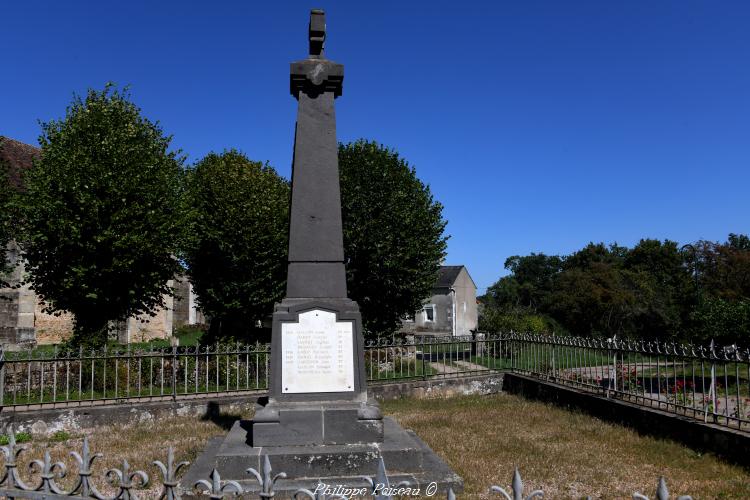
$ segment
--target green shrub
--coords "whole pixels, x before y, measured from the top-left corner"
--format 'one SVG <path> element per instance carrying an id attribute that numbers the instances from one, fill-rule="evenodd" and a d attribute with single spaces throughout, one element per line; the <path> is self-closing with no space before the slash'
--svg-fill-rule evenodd
<path id="1" fill-rule="evenodd" d="M 184 346 L 193 346 L 199 344 L 206 331 L 206 327 L 202 325 L 184 325 L 175 329 L 174 336 L 179 339 L 179 345 Z"/>
<path id="2" fill-rule="evenodd" d="M 71 438 L 70 434 L 66 431 L 62 430 L 58 430 L 50 437 L 50 441 L 57 442 L 62 442 L 66 441 Z"/>
<path id="3" fill-rule="evenodd" d="M 479 330 L 495 333 L 508 332 L 512 331 L 524 333 L 547 334 L 555 333 L 560 334 L 566 331 L 554 320 L 546 315 L 529 313 L 522 311 L 505 310 L 493 308 L 485 308 L 479 319 Z"/>
<path id="4" fill-rule="evenodd" d="M 24 432 L 17 432 L 15 436 L 16 443 L 23 443 L 31 441 L 32 437 L 30 433 Z M 4 435 L 0 435 L 0 445 L 9 445 L 9 436 L 2 434 Z"/>

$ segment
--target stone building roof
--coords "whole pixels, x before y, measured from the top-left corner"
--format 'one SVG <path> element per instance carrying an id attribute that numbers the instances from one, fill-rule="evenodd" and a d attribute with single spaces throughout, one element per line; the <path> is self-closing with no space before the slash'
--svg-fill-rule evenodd
<path id="1" fill-rule="evenodd" d="M 452 286 L 461 270 L 464 266 L 441 266 L 438 272 L 438 277 L 435 284 L 435 288 L 448 288 Z"/>
<path id="2" fill-rule="evenodd" d="M 9 167 L 9 174 L 10 184 L 17 189 L 21 187 L 21 180 L 22 172 L 31 167 L 34 159 L 38 158 L 41 152 L 39 148 L 0 135 L 0 160 L 4 161 Z"/>
<path id="3" fill-rule="evenodd" d="M 453 286 L 461 271 L 466 266 L 460 265 L 455 266 L 441 266 L 438 272 L 438 276 L 434 288 L 450 288 Z M 473 280 L 469 274 L 469 278 L 473 283 Z M 467 274 L 468 276 L 468 269 Z"/>

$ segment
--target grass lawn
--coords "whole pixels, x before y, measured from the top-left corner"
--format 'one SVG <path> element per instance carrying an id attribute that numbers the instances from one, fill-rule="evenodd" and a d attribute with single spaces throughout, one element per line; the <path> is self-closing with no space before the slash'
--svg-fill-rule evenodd
<path id="1" fill-rule="evenodd" d="M 448 399 L 408 400 L 391 401 L 383 404 L 384 413 L 394 417 L 406 427 L 413 429 L 465 479 L 467 491 L 458 498 L 490 498 L 486 493 L 489 486 L 495 484 L 508 488 L 514 466 L 519 467 L 529 494 L 532 488 L 543 488 L 550 499 L 579 498 L 587 494 L 595 498 L 630 498 L 635 490 L 654 498 L 657 476 L 666 475 L 671 495 L 690 494 L 695 498 L 750 499 L 750 471 L 725 463 L 710 455 L 701 455 L 674 442 L 641 436 L 633 431 L 580 414 L 510 395 L 501 394 L 493 396 L 467 396 Z M 88 432 L 93 451 L 105 452 L 105 458 L 96 461 L 94 469 L 98 484 L 103 472 L 126 457 L 133 470 L 142 468 L 155 478 L 159 477 L 150 462 L 154 459 L 166 460 L 166 446 L 175 446 L 177 460 L 194 460 L 209 437 L 225 433 L 226 429 L 219 424 L 190 417 L 176 417 L 123 426 L 97 428 Z M 64 460 L 72 473 L 78 470 L 67 454 L 70 450 L 80 450 L 82 435 L 72 435 L 68 441 L 58 442 L 52 439 L 36 439 L 29 443 L 34 451 L 20 457 L 19 469 L 26 478 L 26 465 L 30 458 L 40 458 L 45 448 L 50 451 L 54 460 Z M 225 425 L 238 416 L 226 416 Z M 141 497 L 153 498 L 150 494 L 142 492 Z"/>
<path id="2" fill-rule="evenodd" d="M 664 475 L 672 495 L 690 494 L 695 498 L 721 498 L 750 499 L 750 471 L 726 463 L 709 454 L 700 454 L 672 441 L 641 436 L 634 431 L 598 420 L 587 415 L 505 394 L 484 397 L 471 396 L 442 400 L 402 400 L 383 403 L 384 414 L 394 416 L 403 426 L 413 429 L 465 479 L 466 497 L 483 498 L 490 484 L 509 488 L 514 467 L 518 467 L 527 489 L 526 495 L 533 489 L 545 489 L 546 498 L 580 498 L 588 494 L 595 498 L 630 498 L 635 490 L 653 498 L 658 477 Z"/>

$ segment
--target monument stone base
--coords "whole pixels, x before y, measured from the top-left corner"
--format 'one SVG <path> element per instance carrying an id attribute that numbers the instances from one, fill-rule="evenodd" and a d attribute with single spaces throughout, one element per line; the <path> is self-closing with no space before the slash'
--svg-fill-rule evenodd
<path id="1" fill-rule="evenodd" d="M 381 442 L 350 444 L 331 444 L 300 446 L 283 445 L 252 446 L 250 442 L 254 423 L 250 421 L 237 421 L 226 437 L 213 439 L 188 471 L 181 482 L 186 491 L 190 491 L 196 480 L 208 478 L 214 467 L 223 480 L 237 480 L 248 493 L 261 491 L 258 482 L 245 470 L 251 466 L 262 474 L 264 457 L 268 456 L 274 475 L 284 471 L 288 478 L 278 480 L 274 487 L 276 497 L 289 498 L 297 489 L 306 488 L 312 491 L 320 484 L 353 488 L 364 488 L 369 485 L 362 476 L 374 478 L 377 472 L 380 457 L 383 457 L 391 487 L 405 480 L 413 488 L 420 488 L 423 493 L 432 482 L 439 492 L 444 492 L 450 487 L 455 493 L 463 490 L 463 480 L 413 432 L 404 429 L 391 418 L 382 418 L 383 426 L 383 437 Z"/>
<path id="2" fill-rule="evenodd" d="M 294 445 L 321 445 L 354 444 L 378 442 L 383 441 L 383 427 L 382 416 L 376 402 L 337 401 L 311 402 L 270 402 L 258 409 L 248 431 L 252 434 L 249 444 L 256 447 Z"/>

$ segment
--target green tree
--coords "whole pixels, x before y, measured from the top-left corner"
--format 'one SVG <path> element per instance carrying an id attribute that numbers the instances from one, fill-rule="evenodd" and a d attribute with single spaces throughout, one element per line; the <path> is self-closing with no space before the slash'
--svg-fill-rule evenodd
<path id="1" fill-rule="evenodd" d="M 28 265 L 31 286 L 44 302 L 48 312 L 68 311 L 75 316 L 73 343 L 100 345 L 107 341 L 107 322 L 153 311 L 163 305 L 163 295 L 171 292 L 167 283 L 180 268 L 175 257 L 180 219 L 179 206 L 181 159 L 178 153 L 169 151 L 171 137 L 165 136 L 159 125 L 144 118 L 126 91 L 120 92 L 108 85 L 103 91 L 90 90 L 84 98 L 75 96 L 63 119 L 42 124 L 41 159 L 25 174 L 21 205 L 24 230 L 22 245 Z"/>
<path id="2" fill-rule="evenodd" d="M 505 268 L 510 271 L 511 275 L 503 278 L 488 289 L 488 294 L 493 295 L 497 304 L 503 307 L 522 307 L 534 312 L 547 301 L 547 297 L 552 290 L 554 278 L 561 270 L 562 260 L 559 256 L 548 256 L 542 253 L 538 254 L 533 253 L 528 256 L 512 256 L 505 260 Z"/>
<path id="3" fill-rule="evenodd" d="M 632 317 L 637 298 L 628 281 L 630 277 L 620 269 L 608 262 L 595 261 L 584 267 L 573 267 L 565 270 L 556 277 L 555 289 L 550 298 L 548 309 L 550 315 L 562 324 L 565 328 L 578 335 L 600 334 L 607 335 L 626 335 L 632 333 L 629 323 Z"/>
<path id="4" fill-rule="evenodd" d="M 750 239 L 747 235 L 730 233 L 728 237 L 727 245 L 732 248 L 741 251 L 750 251 Z"/>
<path id="5" fill-rule="evenodd" d="M 213 340 L 249 340 L 256 322 L 271 312 L 274 303 L 282 298 L 285 286 L 288 225 L 289 184 L 269 166 L 249 160 L 244 154 L 233 150 L 220 154 L 210 153 L 189 172 L 185 200 L 186 222 L 185 231 L 185 259 L 191 281 L 197 294 L 200 307 L 211 319 L 209 338 Z"/>
<path id="6" fill-rule="evenodd" d="M 676 242 L 668 240 L 642 239 L 632 249 L 615 244 L 592 243 L 564 258 L 533 254 L 526 256 L 511 256 L 504 265 L 511 272 L 489 287 L 485 296 L 481 297 L 483 308 L 480 324 L 482 328 L 498 330 L 518 329 L 537 332 L 564 329 L 579 335 L 615 335 L 648 338 L 681 338 L 685 340 L 705 340 L 713 338 L 721 342 L 740 342 L 749 336 L 748 309 L 750 302 L 750 239 L 746 235 L 730 234 L 726 243 L 701 241 L 679 247 Z"/>
<path id="7" fill-rule="evenodd" d="M 347 260 L 347 284 L 350 297 L 358 302 L 362 313 L 365 332 L 370 337 L 389 334 L 399 327 L 401 318 L 419 309 L 424 299 L 430 295 L 441 262 L 445 255 L 447 237 L 443 235 L 446 222 L 442 217 L 442 205 L 434 200 L 429 188 L 417 178 L 415 170 L 394 151 L 374 142 L 361 140 L 339 146 L 339 155 L 345 256 Z"/>
<path id="8" fill-rule="evenodd" d="M 499 332 L 516 331 L 538 333 L 561 332 L 565 330 L 546 313 L 545 307 L 553 290 L 554 280 L 561 270 L 562 260 L 559 256 L 550 256 L 532 253 L 528 256 L 512 256 L 506 259 L 504 267 L 511 273 L 501 278 L 494 284 L 488 288 L 486 293 L 482 298 L 483 306 L 479 319 L 479 328 L 486 331 Z"/>
<path id="9" fill-rule="evenodd" d="M 691 245 L 692 251 L 685 258 L 691 263 L 696 285 L 695 303 L 691 309 L 690 320 L 690 333 L 691 337 L 707 341 L 713 339 L 723 343 L 747 343 L 750 335 L 750 239 L 746 235 L 730 234 L 727 242 L 721 243 L 702 240 Z"/>
<path id="10" fill-rule="evenodd" d="M 506 309 L 498 307 L 485 307 L 480 310 L 478 328 L 482 331 L 496 333 L 506 333 L 512 331 L 516 332 L 542 334 L 564 334 L 568 332 L 560 326 L 561 325 L 547 315 L 537 314 L 530 313 L 527 309 L 514 308 L 510 309 Z"/>
<path id="11" fill-rule="evenodd" d="M 715 297 L 704 297 L 694 312 L 693 316 L 696 326 L 694 338 L 705 343 L 714 340 L 719 343 L 727 345 L 739 342 L 746 346 L 750 332 L 750 299 L 731 301 Z"/>
<path id="12" fill-rule="evenodd" d="M 646 338 L 654 338 L 675 337 L 683 334 L 689 320 L 690 311 L 695 305 L 695 286 L 688 263 L 689 255 L 680 250 L 677 243 L 669 240 L 641 239 L 637 245 L 627 252 L 624 261 L 624 268 L 631 272 L 633 287 L 637 296 L 637 306 L 633 323 L 634 335 Z"/>
<path id="13" fill-rule="evenodd" d="M 596 263 L 604 264 L 616 267 L 621 267 L 627 254 L 628 249 L 615 243 L 607 246 L 603 243 L 596 243 L 591 242 L 585 247 L 564 258 L 562 266 L 563 269 L 586 269 Z"/>
<path id="14" fill-rule="evenodd" d="M 702 294 L 715 296 L 732 301 L 744 298 L 750 299 L 750 244 L 747 236 L 730 234 L 728 242 L 722 243 L 699 241 L 694 245 L 697 253 L 698 285 Z"/>

